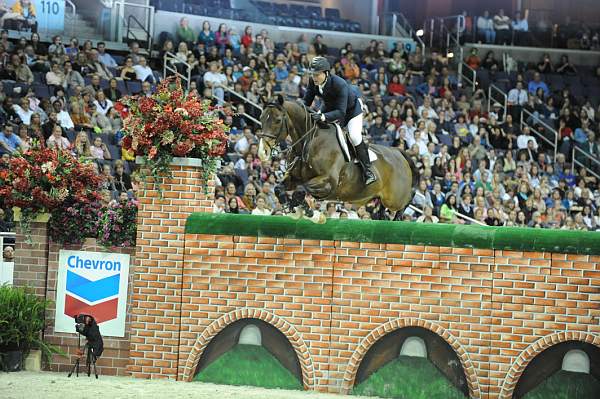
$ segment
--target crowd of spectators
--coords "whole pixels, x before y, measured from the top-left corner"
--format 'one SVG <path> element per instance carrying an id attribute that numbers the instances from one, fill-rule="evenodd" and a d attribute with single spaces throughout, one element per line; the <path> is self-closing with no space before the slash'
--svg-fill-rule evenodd
<path id="1" fill-rule="evenodd" d="M 527 128 L 520 129 L 520 108 L 531 107 L 535 125 L 540 120 L 553 122 L 561 131 L 562 140 L 576 142 L 597 158 L 600 110 L 562 91 L 555 92 L 544 83 L 543 75 L 520 73 L 509 96 L 510 106 L 505 115 L 499 106 L 488 110 L 484 90 L 471 91 L 462 87 L 449 59 L 434 51 L 425 56 L 418 51 L 409 54 L 400 48 L 386 49 L 383 43 L 373 40 L 365 50 L 355 50 L 350 42 L 338 50 L 329 49 L 320 34 L 311 40 L 304 34 L 296 42 L 274 43 L 266 29 L 255 33 L 249 25 L 241 37 L 234 36 L 224 23 L 214 30 L 207 21 L 196 33 L 184 17 L 176 34 L 162 41 L 157 66 L 168 51 L 176 55 L 169 61 L 176 70 L 191 75 L 189 90 L 195 91 L 233 113 L 224 113 L 225 123 L 231 127 L 228 152 L 217 176 L 214 212 L 275 215 L 284 213 L 292 195 L 285 187 L 286 158 L 263 160 L 258 158 L 259 108 L 277 93 L 290 100 L 301 99 L 308 84 L 307 69 L 313 57 L 323 55 L 331 58 L 334 73 L 344 77 L 360 91 L 367 107 L 363 132 L 368 143 L 403 148 L 412 158 L 420 172 L 412 206 L 403 212 L 389 212 L 377 198 L 360 207 L 347 203 L 323 203 L 308 197 L 309 205 L 330 218 L 344 218 L 454 223 L 478 223 L 496 226 L 524 226 L 582 230 L 600 229 L 598 180 L 583 167 L 572 168 L 567 145 L 556 155 Z M 2 126 L 0 148 L 4 160 L 19 147 L 35 145 L 60 146 L 97 162 L 99 172 L 108 176 L 105 202 L 132 191 L 136 178 L 131 176 L 133 155 L 119 149 L 121 119 L 111 106 L 126 92 L 149 93 L 159 77 L 134 43 L 129 54 L 118 59 L 108 54 L 102 43 L 80 45 L 74 39 L 65 47 L 57 36 L 49 47 L 39 42 L 34 34 L 13 44 L 3 35 L 0 40 L 0 76 L 6 81 L 0 91 Z M 493 68 L 497 61 L 479 58 L 471 53 L 474 68 Z M 39 78 L 52 89 L 47 96 L 39 96 L 34 88 Z M 562 73 L 577 73 L 577 67 L 561 66 Z M 129 90 L 129 83 L 144 81 L 137 90 Z M 13 92 L 23 84 L 24 93 Z M 8 81 L 13 91 L 5 92 Z"/>
<path id="2" fill-rule="evenodd" d="M 419 211 L 390 212 L 376 199 L 364 206 L 357 207 L 347 203 L 310 201 L 312 206 L 332 218 L 349 218 L 457 223 L 478 223 L 497 226 L 523 226 L 595 230 L 600 223 L 597 179 L 584 168 L 576 168 L 573 173 L 566 150 L 554 159 L 552 151 L 537 140 L 528 128 L 520 129 L 518 108 L 511 107 L 505 116 L 497 105 L 488 111 L 483 90 L 472 93 L 462 88 L 448 59 L 435 52 L 426 58 L 418 52 L 410 54 L 396 48 L 388 52 L 383 43 L 373 41 L 367 49 L 356 52 L 349 43 L 332 58 L 335 73 L 346 78 L 360 90 L 368 108 L 364 124 L 364 136 L 371 143 L 394 146 L 407 150 L 420 170 L 419 183 L 412 203 Z M 196 84 L 217 102 L 240 113 L 226 121 L 232 127 L 228 157 L 219 173 L 214 212 L 266 214 L 282 214 L 289 201 L 290 194 L 283 185 L 286 160 L 277 158 L 266 161 L 259 160 L 257 136 L 259 128 L 250 117 L 258 116 L 254 107 L 240 100 L 241 96 L 262 106 L 272 94 L 280 93 L 290 100 L 302 98 L 308 79 L 306 69 L 315 54 L 332 54 L 318 36 L 309 44 L 303 36 L 295 43 L 283 43 L 268 48 L 263 45 L 269 34 L 265 30 L 254 36 L 249 27 L 239 48 L 235 50 L 226 44 L 219 50 L 215 41 L 198 37 L 196 43 L 190 43 L 193 57 L 201 58 Z M 536 75 L 521 84 L 533 93 L 526 92 L 527 102 L 536 94 L 540 80 Z M 557 101 L 556 120 L 563 120 L 563 101 Z M 596 150 L 594 134 L 587 132 L 588 143 Z M 238 96 L 230 95 L 217 85 L 225 85 Z M 223 56 L 208 60 L 205 51 Z M 598 127 L 598 122 L 588 123 L 590 132 Z M 560 93 L 548 92 L 549 97 L 559 97 Z"/>
<path id="3" fill-rule="evenodd" d="M 529 14 L 529 10 L 516 11 L 512 17 L 506 14 L 504 9 L 499 9 L 493 14 L 487 9 L 480 15 L 470 15 L 467 11 L 463 12 L 455 27 L 450 28 L 454 33 L 457 29 L 461 36 L 461 42 L 472 41 L 490 44 L 563 48 L 589 50 L 600 50 L 600 31 L 599 26 L 591 26 L 580 21 L 576 21 L 567 15 L 564 20 L 559 23 L 552 23 L 544 13 L 539 13 L 533 21 Z"/>
<path id="4" fill-rule="evenodd" d="M 133 154 L 121 148 L 122 134 L 122 119 L 113 106 L 123 95 L 151 92 L 157 77 L 147 64 L 146 57 L 142 55 L 137 43 L 132 43 L 130 53 L 125 56 L 112 55 L 107 52 L 104 42 L 97 42 L 95 48 L 90 40 L 80 45 L 75 37 L 64 45 L 61 36 L 55 36 L 50 44 L 42 43 L 37 33 L 33 32 L 29 38 L 22 37 L 16 41 L 9 40 L 8 32 L 4 30 L 0 35 L 0 167 L 5 169 L 11 156 L 33 147 L 63 148 L 79 158 L 93 161 L 99 174 L 105 175 L 106 179 L 101 191 L 103 205 L 133 197 L 137 183 Z M 5 207 L 0 199 L 0 227 L 3 232 L 14 227 L 11 209 Z"/>

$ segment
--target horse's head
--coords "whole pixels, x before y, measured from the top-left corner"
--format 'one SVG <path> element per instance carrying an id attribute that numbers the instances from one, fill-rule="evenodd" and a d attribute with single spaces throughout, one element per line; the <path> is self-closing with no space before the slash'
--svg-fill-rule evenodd
<path id="1" fill-rule="evenodd" d="M 261 160 L 267 159 L 276 145 L 287 137 L 290 122 L 288 114 L 284 107 L 284 98 L 279 94 L 276 98 L 268 102 L 261 115 L 260 119 L 262 127 L 262 131 L 258 136 L 260 140 L 259 145 L 259 156 Z"/>

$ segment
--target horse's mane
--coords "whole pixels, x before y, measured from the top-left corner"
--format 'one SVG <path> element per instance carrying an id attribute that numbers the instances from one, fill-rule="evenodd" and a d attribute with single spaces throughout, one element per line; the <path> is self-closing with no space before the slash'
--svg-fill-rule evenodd
<path id="1" fill-rule="evenodd" d="M 275 108 L 281 111 L 287 111 L 285 107 L 286 103 L 297 106 L 303 110 L 305 114 L 305 118 L 308 118 L 309 124 L 311 128 L 315 126 L 316 122 L 310 118 L 310 114 L 314 112 L 302 101 L 291 101 L 280 99 L 278 95 L 277 97 L 272 98 L 266 103 L 265 110 L 269 108 Z"/>

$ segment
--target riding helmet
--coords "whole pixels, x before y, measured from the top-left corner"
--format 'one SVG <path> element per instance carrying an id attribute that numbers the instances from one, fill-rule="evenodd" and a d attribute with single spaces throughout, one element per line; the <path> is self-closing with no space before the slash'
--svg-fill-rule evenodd
<path id="1" fill-rule="evenodd" d="M 313 73 L 328 71 L 331 69 L 330 64 L 326 58 L 321 56 L 315 56 L 311 62 L 310 67 L 310 72 Z"/>

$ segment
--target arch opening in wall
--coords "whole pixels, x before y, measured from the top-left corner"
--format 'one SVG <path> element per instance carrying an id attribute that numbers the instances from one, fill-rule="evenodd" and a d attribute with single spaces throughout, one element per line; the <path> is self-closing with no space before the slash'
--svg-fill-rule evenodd
<path id="1" fill-rule="evenodd" d="M 537 399 L 557 397 L 575 399 L 600 398 L 600 348 L 592 344 L 580 341 L 566 341 L 550 347 L 538 354 L 527 366 L 519 379 L 513 394 L 513 399 Z"/>
<path id="2" fill-rule="evenodd" d="M 199 381 L 233 385 L 247 385 L 268 388 L 297 389 L 303 389 L 302 380 L 302 370 L 297 356 L 291 344 L 284 334 L 270 324 L 256 318 L 245 318 L 229 324 L 212 339 L 203 352 L 195 371 L 194 380 Z"/>
<path id="3" fill-rule="evenodd" d="M 398 329 L 386 335 L 380 339 L 368 350 L 360 364 L 354 382 L 353 394 L 384 397 L 415 397 L 416 392 L 431 398 L 437 397 L 447 399 L 468 397 L 469 388 L 463 367 L 458 356 L 451 346 L 437 334 L 425 328 L 412 326 Z"/>

